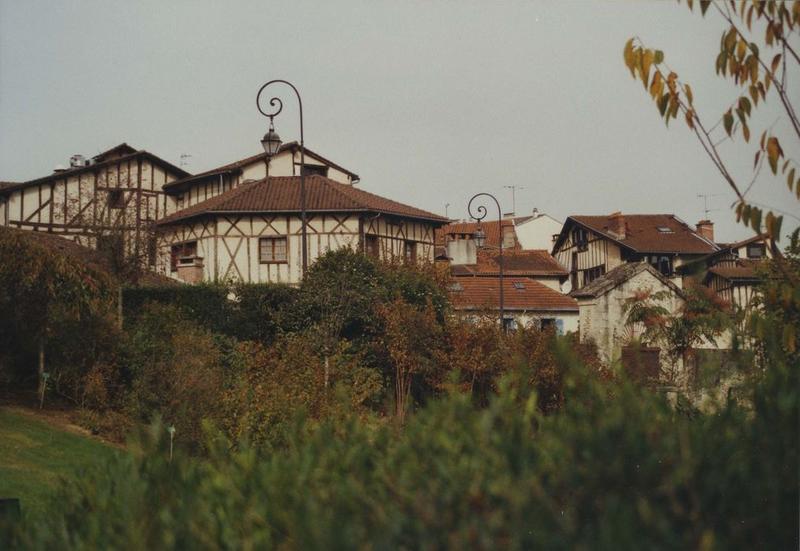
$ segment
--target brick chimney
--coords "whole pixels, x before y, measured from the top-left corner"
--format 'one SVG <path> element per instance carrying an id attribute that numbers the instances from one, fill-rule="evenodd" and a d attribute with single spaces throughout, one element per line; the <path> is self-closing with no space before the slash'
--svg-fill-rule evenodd
<path id="1" fill-rule="evenodd" d="M 714 225 L 712 221 L 706 219 L 699 221 L 696 225 L 696 229 L 697 233 L 709 241 L 714 242 Z"/>
<path id="2" fill-rule="evenodd" d="M 609 217 L 609 232 L 618 239 L 623 241 L 626 237 L 626 228 L 625 219 L 621 211 L 613 212 Z"/>

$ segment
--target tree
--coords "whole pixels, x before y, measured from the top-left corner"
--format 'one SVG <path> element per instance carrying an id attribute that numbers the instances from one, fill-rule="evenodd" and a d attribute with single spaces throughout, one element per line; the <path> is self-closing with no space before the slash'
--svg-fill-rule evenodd
<path id="1" fill-rule="evenodd" d="M 712 290 L 699 285 L 691 285 L 684 290 L 685 298 L 677 312 L 673 315 L 665 305 L 671 293 L 665 291 L 654 292 L 647 290 L 638 291 L 624 301 L 623 308 L 632 339 L 636 338 L 636 329 L 641 328 L 640 341 L 645 344 L 665 348 L 674 367 L 680 359 L 686 367 L 687 361 L 701 343 L 706 342 L 716 345 L 716 339 L 735 326 L 735 314 L 728 305 Z M 672 372 L 669 378 L 674 381 L 678 373 Z"/>
<path id="2" fill-rule="evenodd" d="M 50 346 L 79 348 L 81 356 L 91 356 L 95 342 L 91 337 L 82 342 L 79 335 L 94 334 L 95 327 L 107 334 L 114 324 L 112 314 L 116 296 L 116 284 L 108 274 L 84 261 L 53 247 L 45 246 L 26 232 L 5 229 L 0 234 L 0 287 L 0 311 L 5 313 L 0 322 L 4 339 L 9 339 L 8 349 L 23 354 L 18 360 L 26 361 L 26 353 L 35 350 L 39 383 L 39 392 L 43 393 L 46 376 L 45 353 Z M 56 237 L 46 236 L 50 239 L 61 240 Z M 62 367 L 75 369 L 75 365 Z M 71 364 L 78 361 L 73 356 Z"/>
<path id="3" fill-rule="evenodd" d="M 800 32 L 800 0 L 745 0 L 727 3 L 721 0 L 699 0 L 699 8 L 703 17 L 710 10 L 723 18 L 729 26 L 722 36 L 715 66 L 716 73 L 730 80 L 741 90 L 741 94 L 732 104 L 725 106 L 717 124 L 708 124 L 708 118 L 695 108 L 693 88 L 667 65 L 663 51 L 647 48 L 639 37 L 630 38 L 624 47 L 624 60 L 633 77 L 640 79 L 656 104 L 660 115 L 667 125 L 680 114 L 728 185 L 736 195 L 735 207 L 737 219 L 758 233 L 764 232 L 777 242 L 780 238 L 783 216 L 772 206 L 766 212 L 747 199 L 748 192 L 759 176 L 765 159 L 773 176 L 780 176 L 800 201 L 800 170 L 797 159 L 790 158 L 785 152 L 793 148 L 784 147 L 787 141 L 794 143 L 800 140 L 800 121 L 792 103 L 797 96 L 790 91 L 786 73 L 800 66 L 797 45 L 790 40 Z M 762 132 L 755 152 L 752 181 L 746 186 L 734 176 L 719 150 L 720 122 L 727 138 L 734 139 L 738 132 L 747 143 L 751 137 L 751 119 L 758 105 L 777 95 L 793 132 L 788 139 L 779 137 L 769 127 Z M 694 10 L 695 0 L 686 0 L 689 9 Z"/>

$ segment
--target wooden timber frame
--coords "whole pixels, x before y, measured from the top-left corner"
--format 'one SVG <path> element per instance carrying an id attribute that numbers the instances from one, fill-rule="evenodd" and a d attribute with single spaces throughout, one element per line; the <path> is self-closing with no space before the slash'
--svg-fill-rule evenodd
<path id="1" fill-rule="evenodd" d="M 176 275 L 171 269 L 172 247 L 190 242 L 197 242 L 197 257 L 202 258 L 203 280 L 210 281 L 274 282 L 296 284 L 301 281 L 301 221 L 298 212 L 287 213 L 209 213 L 196 218 L 159 226 L 157 243 L 158 249 L 157 270 L 166 275 Z M 374 236 L 378 242 L 378 255 L 381 260 L 404 259 L 407 243 L 412 243 L 417 262 L 432 262 L 434 251 L 434 230 L 439 224 L 429 221 L 384 214 L 357 212 L 320 212 L 310 211 L 307 215 L 308 251 L 310 263 L 327 251 L 347 247 L 364 253 L 366 236 Z M 259 243 L 261 238 L 285 237 L 287 241 L 287 262 L 261 263 L 259 257 Z"/>
<path id="2" fill-rule="evenodd" d="M 121 232 L 124 236 L 126 253 L 139 255 L 145 234 L 154 222 L 176 210 L 175 200 L 163 192 L 162 186 L 186 175 L 182 170 L 145 151 L 138 151 L 130 154 L 115 156 L 94 164 L 74 168 L 0 190 L 0 224 L 30 231 L 43 231 L 73 240 L 82 245 L 96 248 L 98 236 L 110 232 Z M 116 207 L 112 205 L 112 194 L 119 194 L 114 202 Z"/>

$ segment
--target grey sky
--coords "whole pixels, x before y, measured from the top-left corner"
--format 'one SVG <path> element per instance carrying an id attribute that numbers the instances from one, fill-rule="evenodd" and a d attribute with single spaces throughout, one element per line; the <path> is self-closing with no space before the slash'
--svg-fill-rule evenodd
<path id="1" fill-rule="evenodd" d="M 188 170 L 197 172 L 256 153 L 267 121 L 255 111 L 254 96 L 261 83 L 277 77 L 293 81 L 304 97 L 306 145 L 361 175 L 361 188 L 443 214 L 465 217 L 468 197 L 481 190 L 496 194 L 506 210 L 511 210 L 510 184 L 525 187 L 516 193 L 518 215 L 537 207 L 563 219 L 566 215 L 623 212 L 673 212 L 691 224 L 703 217 L 701 193 L 716 194 L 710 202 L 718 240 L 748 236 L 728 208 L 734 197 L 681 120 L 666 130 L 642 84 L 633 81 L 622 61 L 622 46 L 633 34 L 665 52 L 668 64 L 693 86 L 698 112 L 708 120 L 716 120 L 738 91 L 712 72 L 723 21 L 710 12 L 705 20 L 673 2 L 285 2 L 155 2 L 75 1 L 53 2 L 0 0 L 0 179 L 13 181 L 43 176 L 74 153 L 93 154 L 124 141 L 178 164 L 181 153 L 192 154 Z M 800 214 L 783 181 L 765 173 L 751 191 L 753 200 Z M 725 143 L 721 145 L 741 182 L 749 182 L 754 146 Z M 296 108 L 286 93 L 285 108 L 275 124 L 285 142 L 298 136 Z M 751 129 L 756 137 L 782 115 L 774 94 L 765 108 L 759 107 Z M 797 143 L 780 123 L 774 129 L 796 157 Z"/>

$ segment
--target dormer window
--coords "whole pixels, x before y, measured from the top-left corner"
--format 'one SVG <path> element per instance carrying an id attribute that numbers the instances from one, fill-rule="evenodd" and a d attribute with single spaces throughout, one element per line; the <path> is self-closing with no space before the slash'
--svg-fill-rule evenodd
<path id="1" fill-rule="evenodd" d="M 512 283 L 513 287 L 518 290 L 524 290 L 525 288 L 525 286 L 523 282 L 521 282 L 517 281 Z"/>
<path id="2" fill-rule="evenodd" d="M 674 233 L 674 232 L 671 228 L 664 226 L 660 226 L 656 228 L 659 233 L 669 234 L 667 233 Z"/>
<path id="3" fill-rule="evenodd" d="M 325 177 L 329 176 L 328 175 L 328 167 L 323 165 L 316 165 L 304 164 L 302 167 L 302 174 L 308 176 L 317 175 Z"/>
<path id="4" fill-rule="evenodd" d="M 754 259 L 759 259 L 764 257 L 766 253 L 766 248 L 764 243 L 752 243 L 747 246 L 747 258 Z"/>

